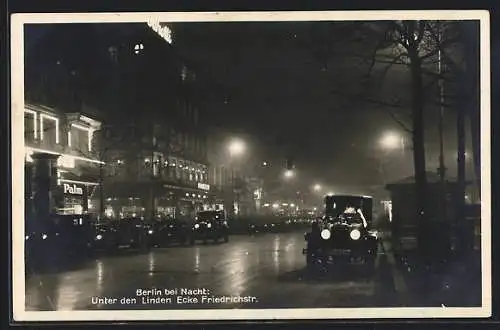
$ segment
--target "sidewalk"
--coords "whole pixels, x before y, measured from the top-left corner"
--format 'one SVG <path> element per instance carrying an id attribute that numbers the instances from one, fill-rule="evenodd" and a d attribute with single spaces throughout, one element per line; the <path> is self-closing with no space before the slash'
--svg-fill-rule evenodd
<path id="1" fill-rule="evenodd" d="M 395 266 L 399 275 L 404 282 L 404 287 L 413 306 L 420 307 L 467 307 L 480 306 L 481 302 L 481 263 L 479 251 L 474 251 L 461 258 L 456 257 L 451 259 L 448 263 L 440 265 L 426 274 L 423 266 L 416 256 L 409 255 L 405 257 L 395 258 Z M 384 241 L 383 243 L 386 250 L 392 252 L 390 242 Z"/>

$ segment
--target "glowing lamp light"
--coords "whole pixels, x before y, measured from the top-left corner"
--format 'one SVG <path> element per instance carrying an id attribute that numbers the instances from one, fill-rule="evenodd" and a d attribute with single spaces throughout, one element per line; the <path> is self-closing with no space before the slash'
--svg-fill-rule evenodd
<path id="1" fill-rule="evenodd" d="M 395 149 L 399 147 L 401 143 L 401 137 L 397 134 L 393 132 L 388 132 L 381 138 L 380 143 L 381 147 L 385 149 Z"/>
<path id="2" fill-rule="evenodd" d="M 315 192 L 316 191 L 320 191 L 322 189 L 321 185 L 317 184 L 315 184 L 313 188 Z"/>
<path id="3" fill-rule="evenodd" d="M 244 142 L 238 139 L 234 139 L 229 145 L 229 151 L 231 155 L 231 156 L 235 156 L 243 154 L 245 150 L 245 146 Z"/>
<path id="4" fill-rule="evenodd" d="M 279 208 L 279 204 L 275 203 L 271 206 L 275 209 Z"/>
<path id="5" fill-rule="evenodd" d="M 359 230 L 355 229 L 350 232 L 350 236 L 352 240 L 358 240 L 361 236 L 361 232 Z"/>
<path id="6" fill-rule="evenodd" d="M 324 229 L 321 231 L 321 235 L 322 239 L 327 240 L 331 237 L 331 233 L 330 230 L 326 229 Z"/>
<path id="7" fill-rule="evenodd" d="M 292 178 L 294 175 L 294 171 L 292 170 L 286 170 L 284 174 L 285 177 L 288 178 Z"/>

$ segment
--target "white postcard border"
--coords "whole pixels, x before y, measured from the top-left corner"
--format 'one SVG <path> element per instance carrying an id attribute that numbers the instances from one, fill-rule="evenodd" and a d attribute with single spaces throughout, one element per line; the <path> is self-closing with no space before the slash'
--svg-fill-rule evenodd
<path id="1" fill-rule="evenodd" d="M 491 316 L 491 177 L 490 94 L 490 25 L 489 12 L 484 10 L 446 10 L 420 11 L 337 11 L 303 12 L 298 11 L 282 12 L 184 12 L 100 13 L 31 13 L 11 15 L 11 81 L 12 99 L 11 122 L 12 170 L 12 248 L 13 317 L 15 321 L 97 321 L 170 320 L 268 320 L 299 319 L 430 318 L 474 318 Z M 481 147 L 481 243 L 482 265 L 482 307 L 472 308 L 335 308 L 301 309 L 220 309 L 190 310 L 134 310 L 100 311 L 25 311 L 24 220 L 24 110 L 24 42 L 23 25 L 35 23 L 121 23 L 145 22 L 152 17 L 163 22 L 229 22 L 244 21 L 248 22 L 271 21 L 310 21 L 413 20 L 480 20 L 480 38 L 481 56 L 480 67 Z"/>

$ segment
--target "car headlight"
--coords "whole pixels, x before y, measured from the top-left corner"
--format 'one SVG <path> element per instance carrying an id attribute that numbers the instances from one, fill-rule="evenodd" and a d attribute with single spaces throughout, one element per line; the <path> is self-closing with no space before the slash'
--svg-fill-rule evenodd
<path id="1" fill-rule="evenodd" d="M 153 234 L 153 230 L 148 230 L 148 234 Z"/>
<path id="2" fill-rule="evenodd" d="M 200 227 L 199 224 L 195 224 L 194 227 L 196 229 L 198 229 Z"/>
<path id="3" fill-rule="evenodd" d="M 351 231 L 350 234 L 351 239 L 356 240 L 358 240 L 361 236 L 361 232 L 359 230 L 355 229 Z"/>
<path id="4" fill-rule="evenodd" d="M 212 227 L 211 223 L 208 223 L 207 226 L 207 228 L 211 228 Z"/>
<path id="5" fill-rule="evenodd" d="M 331 237 L 331 233 L 330 230 L 326 229 L 323 229 L 321 232 L 321 237 L 325 240 L 329 239 Z"/>
<path id="6" fill-rule="evenodd" d="M 43 240 L 47 239 L 48 235 L 46 234 L 42 234 L 42 238 Z"/>
<path id="7" fill-rule="evenodd" d="M 102 239 L 102 235 L 98 234 L 96 237 L 97 240 L 101 240 Z"/>

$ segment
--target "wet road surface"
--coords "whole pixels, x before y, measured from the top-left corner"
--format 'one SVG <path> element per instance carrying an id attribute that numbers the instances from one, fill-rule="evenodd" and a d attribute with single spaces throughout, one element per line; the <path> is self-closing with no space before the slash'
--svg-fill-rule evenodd
<path id="1" fill-rule="evenodd" d="M 300 308 L 405 306 L 404 296 L 389 255 L 380 248 L 374 272 L 370 274 L 361 268 L 344 268 L 329 273 L 312 274 L 305 271 L 304 241 L 303 232 L 252 236 L 231 236 L 229 243 L 199 245 L 186 247 L 178 246 L 153 250 L 145 253 L 123 253 L 113 256 L 106 256 L 87 262 L 77 269 L 51 274 L 32 274 L 26 281 L 26 310 L 152 309 L 233 308 Z M 247 301 L 215 301 L 210 299 L 223 296 L 246 297 Z M 151 290 L 153 288 L 159 289 L 153 295 L 138 295 L 137 289 Z M 205 292 L 180 292 L 184 289 L 205 289 Z M 184 299 L 184 303 L 179 303 L 178 299 Z"/>

